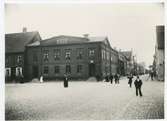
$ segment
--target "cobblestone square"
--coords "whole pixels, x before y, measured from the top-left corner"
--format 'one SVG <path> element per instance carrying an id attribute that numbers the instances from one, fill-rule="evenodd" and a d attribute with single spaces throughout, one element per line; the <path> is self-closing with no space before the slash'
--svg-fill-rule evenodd
<path id="1" fill-rule="evenodd" d="M 142 90 L 143 94 L 143 97 L 136 97 L 135 92 L 134 83 L 131 89 L 128 85 L 128 81 L 125 77 L 120 80 L 120 84 L 112 84 L 108 82 L 100 82 L 92 81 L 88 82 L 80 81 L 69 81 L 69 88 L 63 88 L 63 82 L 53 82 L 35 83 L 13 84 L 6 84 L 6 88 L 5 115 L 7 121 L 12 119 L 17 120 L 41 120 L 39 119 L 47 120 L 51 119 L 62 120 L 68 119 L 70 120 L 74 119 L 81 120 L 103 120 L 126 119 L 164 119 L 164 82 L 154 81 L 149 80 L 145 81 L 149 76 L 142 76 L 143 84 Z"/>

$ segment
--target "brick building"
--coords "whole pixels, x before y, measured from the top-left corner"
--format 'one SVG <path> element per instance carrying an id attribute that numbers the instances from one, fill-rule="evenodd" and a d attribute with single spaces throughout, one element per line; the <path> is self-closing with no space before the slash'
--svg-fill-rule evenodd
<path id="1" fill-rule="evenodd" d="M 117 73 L 118 52 L 112 49 L 108 40 L 107 37 L 79 37 L 67 36 L 61 35 L 63 36 L 58 36 L 47 39 L 39 42 L 35 42 L 26 46 L 26 74 L 25 76 L 30 79 L 38 77 L 42 75 L 46 78 L 52 79 L 61 78 L 65 75 L 63 74 L 68 74 L 73 78 L 86 78 L 99 75 L 99 76 L 103 77 L 110 74 L 111 73 Z"/>
<path id="2" fill-rule="evenodd" d="M 82 37 L 66 36 L 63 35 L 54 37 L 44 40 L 42 40 L 38 32 L 27 32 L 24 27 L 24 31 L 20 33 L 13 33 L 5 35 L 5 68 L 6 72 L 5 79 L 7 83 L 12 81 L 17 80 L 16 76 L 23 76 L 25 81 L 26 79 L 30 80 L 34 78 L 39 78 L 42 74 L 45 79 L 56 79 L 63 78 L 64 74 L 68 74 L 72 78 L 88 78 L 94 76 L 99 76 L 103 78 L 107 75 L 117 73 L 118 69 L 118 52 L 111 47 L 107 37 L 92 37 L 86 36 Z"/>

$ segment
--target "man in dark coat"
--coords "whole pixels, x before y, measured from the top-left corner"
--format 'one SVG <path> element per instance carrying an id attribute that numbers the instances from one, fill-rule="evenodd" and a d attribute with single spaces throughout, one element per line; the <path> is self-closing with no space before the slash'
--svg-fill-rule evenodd
<path id="1" fill-rule="evenodd" d="M 67 88 L 68 86 L 68 76 L 66 75 L 64 75 L 64 87 Z"/>
<path id="2" fill-rule="evenodd" d="M 133 75 L 132 74 L 129 76 L 128 77 L 129 80 L 128 83 L 131 89 L 132 83 L 133 79 L 132 81 L 133 77 Z"/>
<path id="3" fill-rule="evenodd" d="M 142 81 L 139 77 L 138 75 L 137 78 L 134 83 L 136 90 L 136 96 L 138 96 L 138 91 L 140 95 L 141 98 L 142 94 L 141 90 L 142 82 Z"/>
<path id="4" fill-rule="evenodd" d="M 107 82 L 109 82 L 109 77 L 110 76 L 106 75 L 105 80 Z"/>
<path id="5" fill-rule="evenodd" d="M 113 79 L 113 75 L 111 73 L 110 77 L 110 81 L 112 85 Z"/>
<path id="6" fill-rule="evenodd" d="M 118 82 L 118 75 L 116 74 L 114 75 L 115 83 L 116 85 Z"/>

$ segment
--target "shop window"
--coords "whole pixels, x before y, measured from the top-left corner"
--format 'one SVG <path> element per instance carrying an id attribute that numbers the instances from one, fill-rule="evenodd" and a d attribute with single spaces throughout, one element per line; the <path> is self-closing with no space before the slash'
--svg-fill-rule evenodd
<path id="1" fill-rule="evenodd" d="M 57 74 L 61 71 L 60 70 L 59 66 L 55 66 L 55 74 Z"/>
<path id="2" fill-rule="evenodd" d="M 44 66 L 44 74 L 48 74 L 49 72 L 49 67 L 48 66 Z"/>

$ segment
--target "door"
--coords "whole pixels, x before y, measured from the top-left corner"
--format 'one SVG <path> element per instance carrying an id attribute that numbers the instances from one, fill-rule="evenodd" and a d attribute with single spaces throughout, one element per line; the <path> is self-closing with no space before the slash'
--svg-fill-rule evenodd
<path id="1" fill-rule="evenodd" d="M 38 76 L 38 66 L 33 66 L 33 78 L 37 78 Z"/>
<path id="2" fill-rule="evenodd" d="M 95 76 L 95 64 L 94 63 L 90 63 L 89 66 L 89 76 Z"/>

